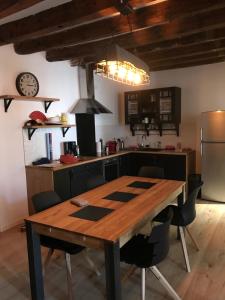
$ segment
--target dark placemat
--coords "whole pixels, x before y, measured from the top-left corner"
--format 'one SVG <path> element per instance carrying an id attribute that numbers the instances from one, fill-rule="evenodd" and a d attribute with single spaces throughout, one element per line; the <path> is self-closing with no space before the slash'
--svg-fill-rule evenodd
<path id="1" fill-rule="evenodd" d="M 113 211 L 115 210 L 107 208 L 94 206 L 89 205 L 70 215 L 70 216 L 82 219 L 93 221 L 97 221 L 104 217 L 105 216 L 109 214 Z"/>
<path id="2" fill-rule="evenodd" d="M 148 189 L 155 185 L 156 183 L 147 182 L 139 181 L 135 181 L 133 182 L 127 186 L 137 188 Z"/>
<path id="3" fill-rule="evenodd" d="M 104 199 L 117 201 L 126 202 L 127 202 L 138 196 L 138 194 L 131 193 L 125 192 L 114 192 L 110 194 L 105 197 L 104 198 Z"/>

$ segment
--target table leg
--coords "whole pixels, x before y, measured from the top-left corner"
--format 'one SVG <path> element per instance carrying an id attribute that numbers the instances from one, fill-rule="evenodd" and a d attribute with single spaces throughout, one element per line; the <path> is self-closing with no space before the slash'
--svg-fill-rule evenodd
<path id="1" fill-rule="evenodd" d="M 28 255 L 29 264 L 30 282 L 31 294 L 32 300 L 43 300 L 44 298 L 44 288 L 43 284 L 42 267 L 41 257 L 40 240 L 39 234 L 36 233 L 33 228 L 32 223 L 31 223 L 27 221 L 26 224 L 27 245 Z"/>
<path id="2" fill-rule="evenodd" d="M 107 300 L 120 300 L 122 299 L 121 290 L 121 285 L 120 264 L 120 249 L 118 241 L 117 243 L 105 243 L 105 260 L 106 280 L 106 294 Z"/>

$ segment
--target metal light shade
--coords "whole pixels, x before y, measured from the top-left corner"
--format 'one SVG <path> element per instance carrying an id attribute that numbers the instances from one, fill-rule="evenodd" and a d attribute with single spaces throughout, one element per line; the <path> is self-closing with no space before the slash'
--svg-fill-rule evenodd
<path id="1" fill-rule="evenodd" d="M 103 76 L 116 81 L 131 85 L 149 84 L 150 80 L 149 72 L 149 68 L 147 64 L 139 58 L 128 51 L 115 44 L 112 44 L 107 51 L 104 59 L 97 63 L 96 69 L 96 73 Z"/>

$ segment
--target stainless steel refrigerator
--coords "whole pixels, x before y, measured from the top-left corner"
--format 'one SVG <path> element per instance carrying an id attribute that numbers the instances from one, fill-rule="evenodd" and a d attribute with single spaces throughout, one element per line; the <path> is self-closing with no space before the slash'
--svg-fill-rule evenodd
<path id="1" fill-rule="evenodd" d="M 202 178 L 204 183 L 202 189 L 202 198 L 204 199 L 222 202 L 225 202 L 225 111 L 213 111 L 211 112 L 206 112 L 202 113 L 201 124 L 202 124 L 201 133 L 201 158 Z"/>

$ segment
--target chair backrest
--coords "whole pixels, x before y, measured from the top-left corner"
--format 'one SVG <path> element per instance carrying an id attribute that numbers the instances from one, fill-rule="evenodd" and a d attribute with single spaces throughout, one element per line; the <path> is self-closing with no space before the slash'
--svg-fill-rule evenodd
<path id="1" fill-rule="evenodd" d="M 139 169 L 138 174 L 138 176 L 143 177 L 157 178 L 161 178 L 161 179 L 165 178 L 164 169 L 160 167 L 154 166 L 143 166 Z"/>
<path id="2" fill-rule="evenodd" d="M 51 207 L 58 204 L 62 202 L 62 201 L 56 192 L 52 191 L 45 191 L 47 192 L 43 192 L 36 194 L 32 197 L 32 201 L 34 208 L 35 212 L 39 212 Z"/>
<path id="3" fill-rule="evenodd" d="M 158 225 L 154 226 L 150 235 L 148 241 L 153 246 L 152 259 L 152 265 L 156 265 L 162 261 L 167 255 L 169 251 L 169 242 L 170 244 L 169 237 L 169 229 L 171 221 L 173 216 L 173 212 L 172 208 L 168 207 L 164 209 L 165 213 L 165 217 L 166 216 L 164 221 Z"/>
<path id="4" fill-rule="evenodd" d="M 195 206 L 198 193 L 200 189 L 203 184 L 203 182 L 199 182 L 201 183 L 198 183 L 189 195 L 186 201 L 180 208 L 180 212 L 182 220 L 182 222 L 181 226 L 186 226 L 191 223 L 192 223 L 196 216 L 196 210 Z"/>
<path id="5" fill-rule="evenodd" d="M 86 183 L 87 190 L 90 190 L 102 185 L 106 183 L 106 182 L 103 176 L 99 175 L 97 175 L 97 176 L 89 178 Z"/>

